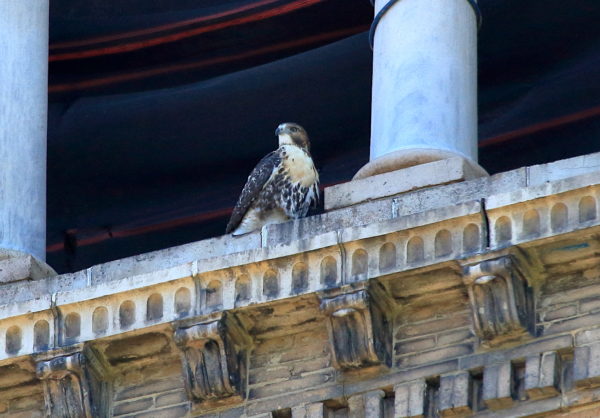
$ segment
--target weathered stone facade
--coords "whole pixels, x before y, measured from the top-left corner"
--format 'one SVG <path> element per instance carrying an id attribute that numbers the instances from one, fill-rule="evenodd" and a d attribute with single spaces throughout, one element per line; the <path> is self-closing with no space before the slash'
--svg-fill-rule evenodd
<path id="1" fill-rule="evenodd" d="M 395 194 L 346 206 L 329 201 L 335 210 L 302 220 L 266 227 L 263 231 L 240 237 L 225 236 L 103 264 L 72 274 L 27 278 L 6 270 L 0 281 L 0 417 L 78 416 L 333 417 L 492 416 L 599 416 L 600 384 L 600 153 L 550 164 L 524 168 L 505 173 L 463 181 Z"/>

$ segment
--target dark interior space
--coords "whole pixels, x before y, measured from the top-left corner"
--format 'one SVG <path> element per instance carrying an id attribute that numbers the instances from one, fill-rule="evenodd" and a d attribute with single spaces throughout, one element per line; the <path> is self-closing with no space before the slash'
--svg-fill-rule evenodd
<path id="1" fill-rule="evenodd" d="M 349 180 L 368 159 L 369 147 L 372 54 L 367 35 L 374 12 L 368 0 L 128 0 L 55 0 L 51 2 L 48 162 L 47 262 L 59 272 L 79 270 L 98 263 L 223 234 L 227 219 L 249 172 L 261 157 L 276 147 L 275 128 L 280 122 L 294 121 L 306 126 L 323 187 Z M 529 0 L 479 0 L 483 21 L 479 36 L 479 155 L 481 165 L 491 174 L 519 167 L 600 151 L 600 4 L 595 0 Z"/>

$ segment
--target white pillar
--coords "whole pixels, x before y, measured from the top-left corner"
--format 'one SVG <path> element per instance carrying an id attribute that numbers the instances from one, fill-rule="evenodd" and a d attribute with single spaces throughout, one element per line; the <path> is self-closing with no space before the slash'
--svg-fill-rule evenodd
<path id="1" fill-rule="evenodd" d="M 387 10 L 376 25 L 374 35 L 371 139 L 370 162 L 359 171 L 355 178 L 361 178 L 406 167 L 457 156 L 463 157 L 478 170 L 485 173 L 477 164 L 477 15 L 472 4 L 467 0 L 399 0 L 388 6 L 389 0 L 376 0 L 375 7 L 376 16 L 385 6 Z"/>
<path id="2" fill-rule="evenodd" d="M 44 260 L 45 256 L 46 214 L 46 149 L 49 2 L 45 0 L 0 0 L 0 248 L 20 251 Z"/>

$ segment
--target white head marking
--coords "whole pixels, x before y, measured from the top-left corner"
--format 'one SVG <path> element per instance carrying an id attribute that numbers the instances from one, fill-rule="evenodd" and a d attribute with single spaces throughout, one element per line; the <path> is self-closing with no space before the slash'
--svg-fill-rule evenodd
<path id="1" fill-rule="evenodd" d="M 279 146 L 286 145 L 294 145 L 294 144 L 290 135 L 286 133 L 285 134 L 281 134 L 278 136 L 279 140 Z"/>

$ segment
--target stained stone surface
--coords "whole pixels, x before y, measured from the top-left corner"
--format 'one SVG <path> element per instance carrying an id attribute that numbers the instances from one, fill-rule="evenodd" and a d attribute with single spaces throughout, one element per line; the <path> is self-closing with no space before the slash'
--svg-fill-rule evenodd
<path id="1" fill-rule="evenodd" d="M 380 417 L 440 414 L 444 416 L 524 416 L 596 408 L 600 393 L 598 357 L 600 337 L 600 172 L 578 172 L 572 178 L 556 168 L 562 166 L 595 168 L 589 162 L 567 161 L 552 167 L 549 181 L 532 180 L 532 170 L 526 169 L 396 195 L 280 225 L 240 238 L 225 236 L 116 261 L 71 274 L 23 279 L 0 284 L 0 416 L 42 416 L 56 407 L 112 416 L 301 417 Z M 474 299 L 469 290 L 474 281 L 493 282 L 487 276 L 501 276 L 507 285 L 495 287 L 488 297 Z M 493 339 L 481 333 L 474 318 L 497 325 Z M 40 375 L 40 364 L 50 364 L 52 373 Z M 527 295 L 515 291 L 515 283 L 522 283 Z M 493 269 L 494 260 L 513 260 Z M 57 393 L 70 393 L 68 402 L 56 397 Z M 491 309 L 506 302 L 513 310 Z"/>

